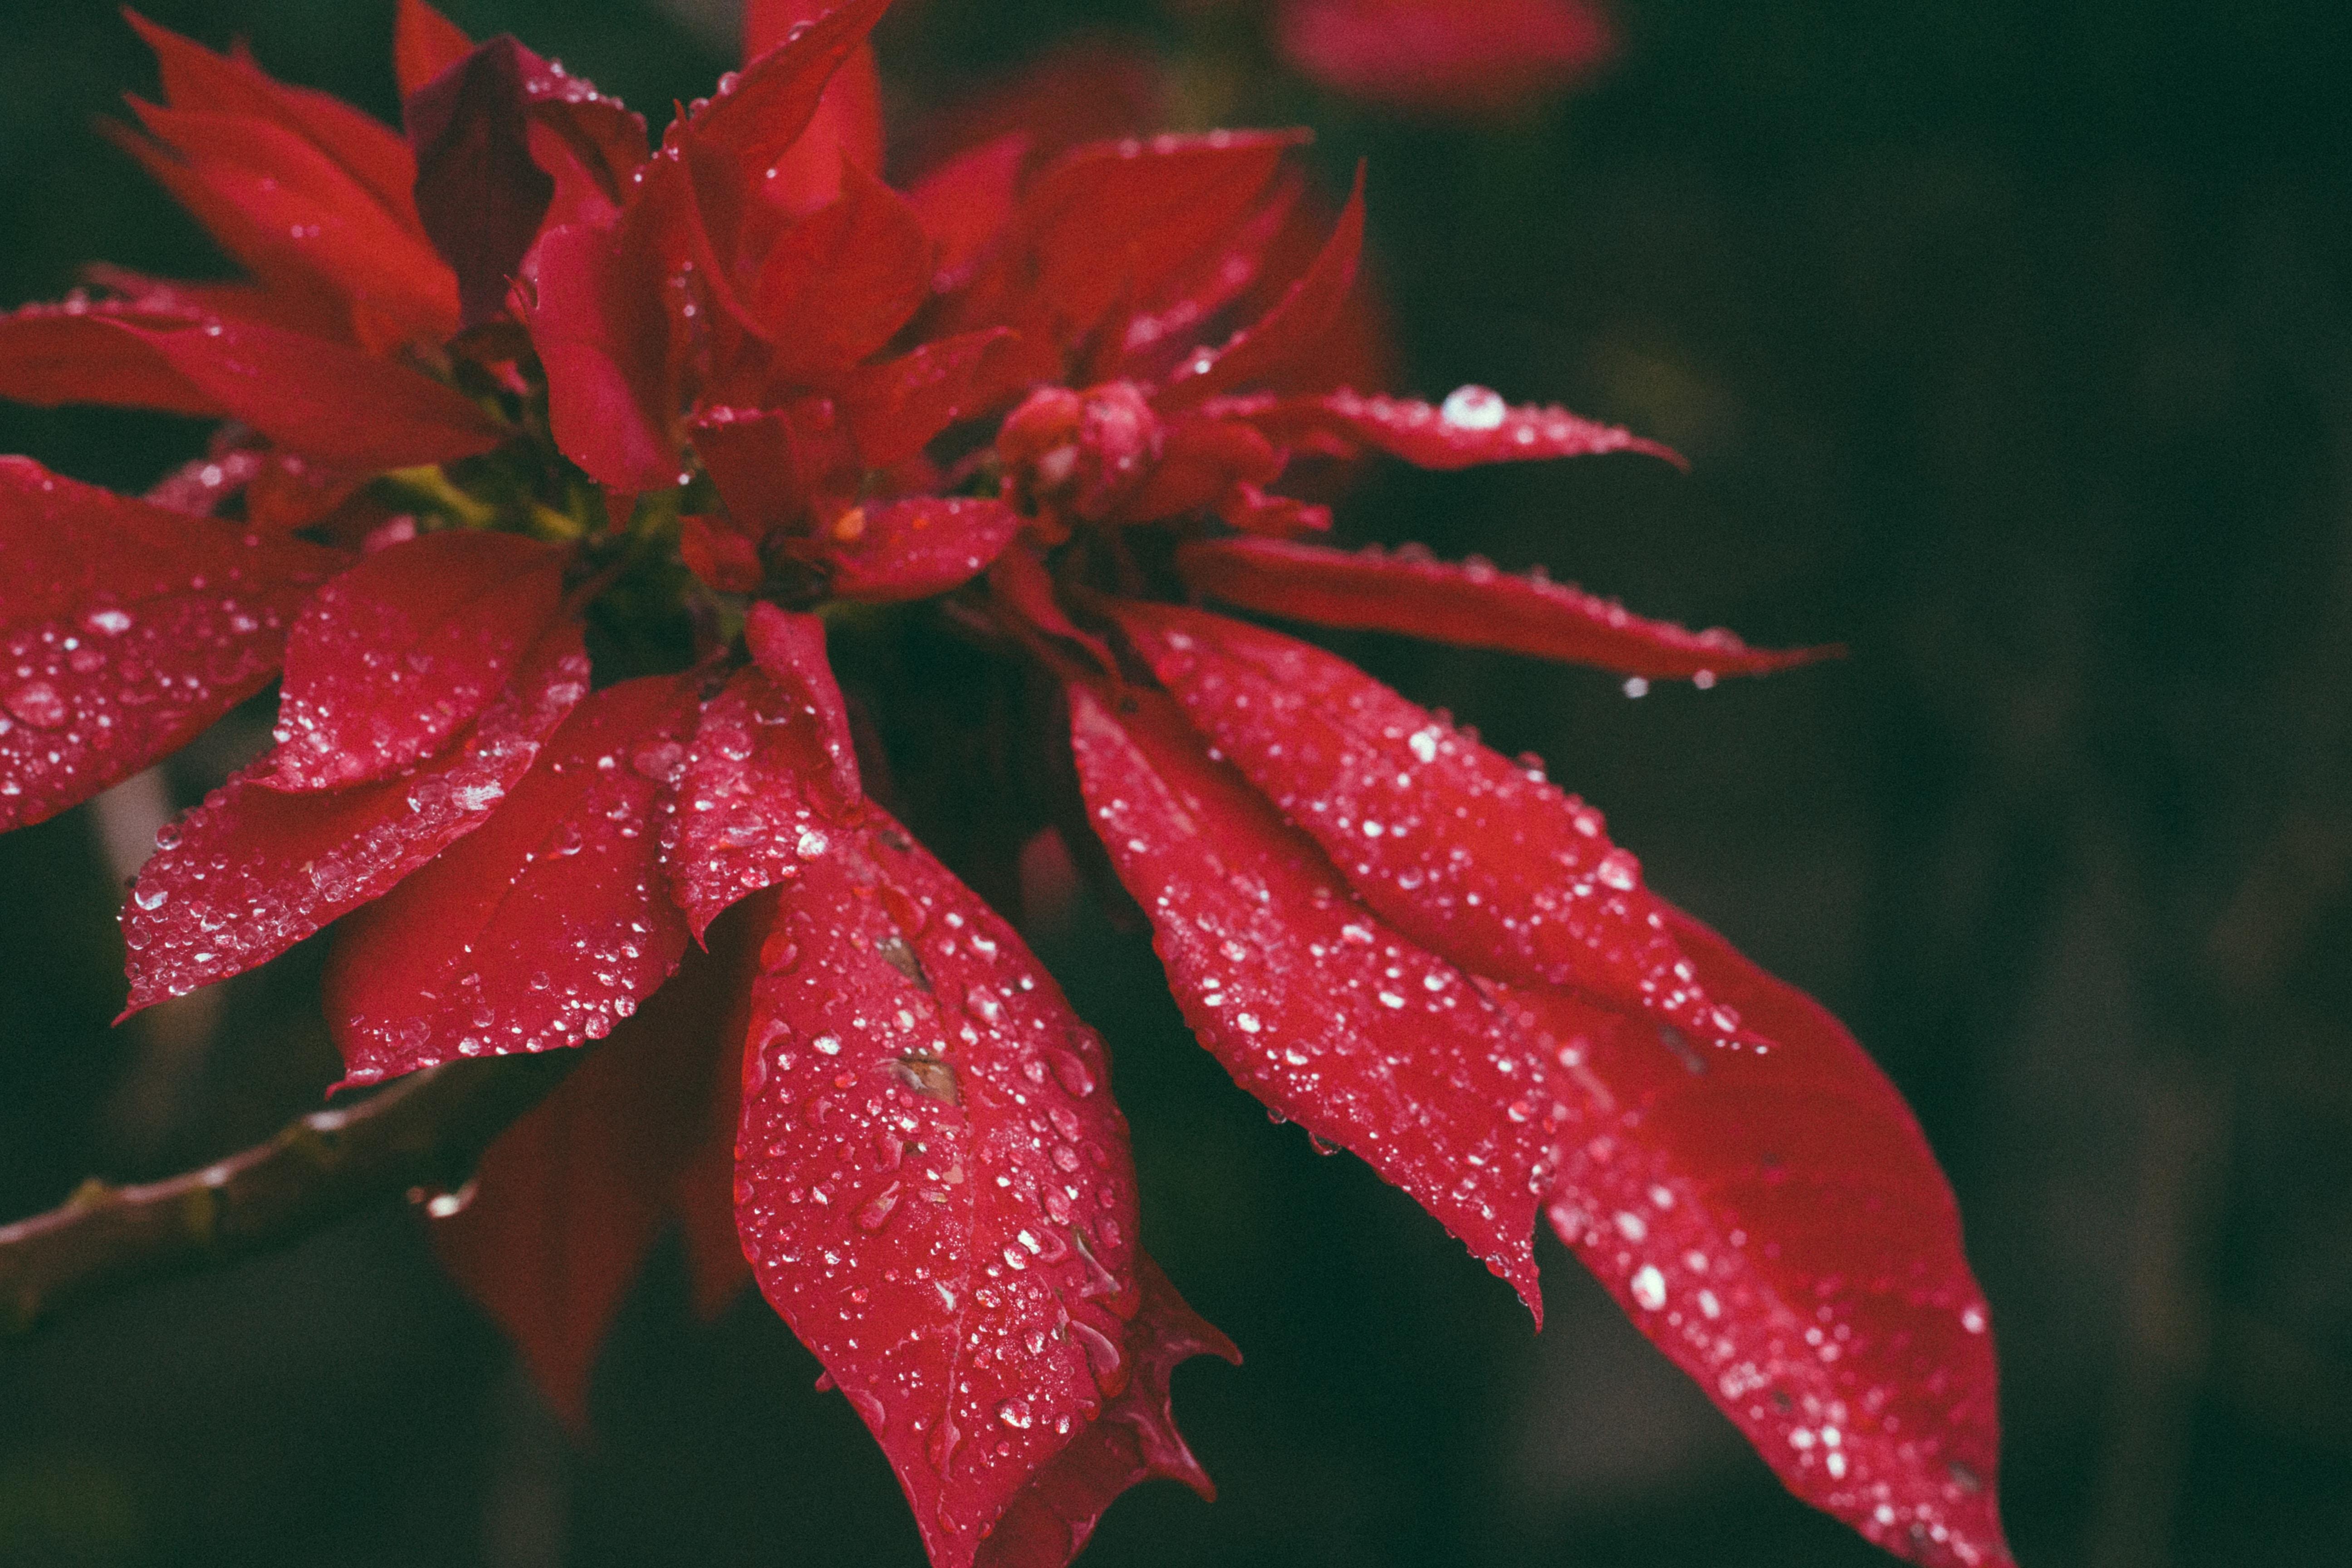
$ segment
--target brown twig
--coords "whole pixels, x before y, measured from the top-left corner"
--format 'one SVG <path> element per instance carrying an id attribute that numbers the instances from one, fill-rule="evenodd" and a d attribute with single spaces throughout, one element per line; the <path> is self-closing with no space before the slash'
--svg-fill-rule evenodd
<path id="1" fill-rule="evenodd" d="M 54 1211 L 0 1227 L 0 1334 L 21 1333 L 78 1302 L 144 1279 L 215 1267 L 298 1241 L 356 1212 L 403 1194 L 461 1189 L 488 1145 L 560 1083 L 581 1055 L 569 1049 L 538 1057 L 457 1063 L 409 1076 L 362 1101 L 302 1117 L 266 1142 L 195 1171 L 153 1184 L 115 1187 L 93 1178 Z"/>

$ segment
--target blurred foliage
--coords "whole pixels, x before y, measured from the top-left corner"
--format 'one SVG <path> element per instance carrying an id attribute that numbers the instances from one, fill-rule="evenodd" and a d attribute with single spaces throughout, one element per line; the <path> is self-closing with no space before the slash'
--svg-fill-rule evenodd
<path id="1" fill-rule="evenodd" d="M 1650 613 L 1732 625 L 1758 641 L 1845 641 L 1843 666 L 1631 702 L 1601 677 L 1361 637 L 1347 650 L 1594 798 L 1665 889 L 1838 1008 L 1906 1090 L 1956 1180 L 2004 1352 L 2009 1515 L 2022 1561 L 2114 1568 L 2332 1559 L 2352 1525 L 2352 42 L 2334 5 L 1624 0 L 1629 58 L 1591 94 L 1524 123 L 1467 131 L 1383 122 L 1267 77 L 1231 24 L 1194 35 L 1147 5 L 927 0 L 882 35 L 899 108 L 918 110 L 1076 26 L 1127 26 L 1189 56 L 1183 103 L 1313 122 L 1327 174 L 1370 156 L 1377 260 L 1417 389 L 1472 380 L 1638 425 L 1694 458 L 1689 478 L 1629 458 L 1448 477 L 1382 472 L 1341 513 L 1349 534 L 1550 566 Z M 757 1301 L 697 1328 L 672 1258 L 634 1299 L 604 1363 L 594 1444 L 570 1447 L 433 1268 L 418 1220 L 384 1214 L 241 1271 L 123 1299 L 0 1354 L 0 1563 L 913 1563 L 916 1540 L 878 1454 Z M 1885 1560 L 1789 1500 L 1556 1247 L 1547 1251 L 1549 1329 L 1534 1339 L 1506 1293 L 1393 1193 L 1263 1121 L 1184 1037 L 1143 942 L 1084 919 L 1039 943 L 1117 1053 L 1155 1252 L 1251 1362 L 1182 1374 L 1187 1430 L 1225 1489 L 1214 1509 L 1154 1487 L 1115 1509 L 1087 1561 L 1101 1564 L 1859 1564 Z M 238 1146 L 309 1104 L 331 1076 L 307 951 L 231 986 L 202 1018 L 103 1029 L 121 995 L 108 866 L 84 814 L 0 839 L 0 1214 L 32 1212 L 89 1173 L 150 1175 Z M 0 303 L 57 295 L 89 258 L 171 272 L 215 268 L 190 226 L 88 127 L 152 68 L 103 0 L 6 0 L 0 70 Z M 509 27 L 660 118 L 727 63 L 713 36 L 628 0 L 474 0 L 447 9 L 479 33 Z M 149 14 L 391 115 L 388 1 L 157 0 Z M 0 407 L 0 448 L 134 488 L 201 439 L 177 421 Z M 173 764 L 184 800 L 218 775 L 235 733 Z"/>

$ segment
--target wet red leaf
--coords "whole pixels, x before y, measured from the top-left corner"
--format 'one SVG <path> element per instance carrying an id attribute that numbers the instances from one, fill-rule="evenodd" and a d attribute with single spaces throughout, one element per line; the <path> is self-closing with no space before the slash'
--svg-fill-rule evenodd
<path id="1" fill-rule="evenodd" d="M 1706 995 L 1663 922 L 1660 901 L 1643 886 L 1638 860 L 1608 840 L 1600 813 L 1549 784 L 1536 767 L 1511 762 L 1334 656 L 1287 637 L 1200 611 L 1119 601 L 1113 612 L 1193 725 L 1328 854 L 1357 894 L 1411 939 L 1470 971 L 1503 980 L 1572 987 L 1605 1003 L 1642 1011 L 1706 1043 L 1738 1044 L 1740 1022 Z"/>
<path id="2" fill-rule="evenodd" d="M 483 44 L 406 97 L 405 118 L 417 162 L 416 196 L 424 226 L 457 277 L 463 326 L 478 325 L 503 315 L 510 286 L 537 237 L 555 194 L 557 182 L 532 159 L 522 48 L 509 37 Z"/>
<path id="3" fill-rule="evenodd" d="M 926 597 L 950 590 L 982 573 L 1019 532 L 1024 521 L 1008 504 L 991 499 L 924 497 L 872 504 L 845 512 L 818 532 L 806 552 L 829 574 L 833 592 L 843 598 L 888 602 Z"/>
<path id="4" fill-rule="evenodd" d="M 1508 575 L 1481 563 L 1448 563 L 1415 552 L 1352 552 L 1263 539 L 1187 542 L 1177 551 L 1177 571 L 1195 592 L 1255 611 L 1339 628 L 1370 629 L 1573 662 L 1655 679 L 1768 673 L 1832 655 L 1835 649 L 1760 650 L 1721 628 L 1699 632 L 1635 616 L 1619 605 L 1542 576 Z"/>
<path id="5" fill-rule="evenodd" d="M 289 625 L 311 590 L 344 559 L 332 551 L 234 523 L 173 513 L 58 476 L 23 458 L 0 458 L 0 831 L 46 819 L 172 752 L 268 683 L 278 667 Z"/>
<path id="6" fill-rule="evenodd" d="M 1533 1174 L 1542 1152 L 1540 1066 L 1467 975 L 1408 941 L 1359 901 L 1314 841 L 1286 824 L 1237 772 L 1209 758 L 1167 698 L 1136 692 L 1120 712 L 1082 687 L 1069 689 L 1074 751 L 1091 822 L 1122 882 L 1145 910 L 1176 999 L 1197 1037 L 1246 1090 L 1317 1138 L 1361 1156 L 1384 1179 L 1408 1192 L 1515 1289 L 1541 1320 L 1531 1241 L 1537 1201 Z"/>
<path id="7" fill-rule="evenodd" d="M 387 777 L 440 748 L 497 697 L 517 662 L 555 621 L 561 605 L 566 551 L 511 534 L 452 531 L 426 535 L 378 551 L 319 589 L 289 635 L 275 750 L 251 775 L 271 788 L 292 791 L 333 789 Z"/>
<path id="8" fill-rule="evenodd" d="M 395 80 L 403 100 L 465 58 L 474 49 L 472 39 L 425 0 L 398 0 L 394 38 Z"/>
<path id="9" fill-rule="evenodd" d="M 1111 1100 L 1103 1049 L 1008 926 L 919 848 L 883 820 L 808 864 L 765 939 L 746 1051 L 738 1221 L 762 1289 L 852 1402 L 898 1471 L 935 1565 L 965 1568 L 1017 1498 L 1115 1411 L 1160 1334 L 1134 1335 L 1144 1296 L 1126 1123 Z M 1107 1500 L 1075 1480 L 1052 1493 L 1083 1515 Z"/>
<path id="10" fill-rule="evenodd" d="M 131 986 L 127 1010 L 135 1011 L 252 968 L 391 889 L 463 836 L 482 826 L 530 768 L 541 745 L 587 689 L 588 664 L 576 625 L 548 633 L 521 660 L 503 690 L 448 750 L 396 778 L 296 795 L 275 788 L 268 760 L 233 779 L 165 830 L 167 840 L 145 864 L 122 917 Z"/>
<path id="11" fill-rule="evenodd" d="M 1500 462 L 1538 460 L 1632 451 L 1682 464 L 1674 451 L 1623 429 L 1583 418 L 1556 406 L 1511 405 L 1489 389 L 1465 385 L 1440 405 L 1345 391 L 1294 396 L 1221 399 L 1205 405 L 1222 417 L 1246 418 L 1277 441 L 1351 457 L 1364 450 L 1379 451 L 1430 469 L 1453 469 Z"/>
<path id="12" fill-rule="evenodd" d="M 1890 1550 L 1924 1564 L 1986 1564 L 2010 1562 L 1998 1515 L 1996 1376 L 1986 1303 L 1961 1252 L 1959 1219 L 1949 1188 L 1902 1099 L 1833 1017 L 1809 997 L 1766 974 L 1689 916 L 1669 910 L 1667 925 L 1710 992 L 1741 1009 L 1759 1046 L 1738 1053 L 1697 1050 L 1643 1018 L 1600 1009 L 1559 993 L 1498 988 L 1496 994 L 1549 1060 L 1559 1117 L 1547 1204 L 1551 1223 L 1640 1327 L 1740 1428 L 1790 1489 Z"/>
<path id="13" fill-rule="evenodd" d="M 824 659 L 822 622 L 764 604 L 754 605 L 750 631 L 759 661 L 737 672 L 719 694 L 707 701 L 663 835 L 664 855 L 674 894 L 698 938 L 723 910 L 766 887 L 797 879 L 803 863 L 827 854 L 835 837 L 854 827 L 853 811 L 862 797 L 845 710 Z"/>
<path id="14" fill-rule="evenodd" d="M 662 802 L 680 773 L 697 709 L 698 678 L 656 677 L 624 682 L 584 699 L 546 744 L 534 766 L 484 824 L 339 928 L 325 982 L 328 1019 L 347 1067 L 346 1083 L 363 1084 L 458 1058 L 547 1050 L 604 1036 L 672 973 L 688 940 L 685 918 L 669 900 L 656 832 Z"/>

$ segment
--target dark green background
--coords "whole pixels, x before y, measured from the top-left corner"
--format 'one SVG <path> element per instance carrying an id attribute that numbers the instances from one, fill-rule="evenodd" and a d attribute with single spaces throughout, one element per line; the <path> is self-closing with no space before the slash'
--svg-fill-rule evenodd
<path id="1" fill-rule="evenodd" d="M 1537 563 L 1653 613 L 1852 649 L 1843 665 L 1630 702 L 1601 676 L 1366 639 L 1349 651 L 1593 797 L 1664 888 L 1845 1016 L 1912 1099 L 1958 1186 L 2004 1356 L 2005 1496 L 2020 1557 L 2036 1568 L 2339 1562 L 2352 1533 L 2352 52 L 2336 4 L 1627 2 L 1631 58 L 1590 94 L 1519 125 L 1473 133 L 1374 121 L 1271 78 L 1244 83 L 1254 112 L 1314 122 L 1327 172 L 1371 157 L 1374 242 L 1417 389 L 1475 380 L 1634 424 L 1691 455 L 1689 478 L 1632 458 L 1448 477 L 1383 473 L 1341 515 L 1351 534 Z M 126 1296 L 0 1352 L 0 1564 L 914 1563 L 916 1537 L 881 1459 L 771 1314 L 750 1300 L 716 1329 L 693 1325 L 668 1252 L 625 1310 L 597 1381 L 597 1443 L 570 1447 L 520 1380 L 499 1340 L 436 1276 L 415 1217 L 388 1211 L 244 1269 Z M 1180 1374 L 1186 1427 L 1225 1489 L 1213 1509 L 1160 1485 L 1114 1510 L 1087 1560 L 1097 1564 L 1859 1564 L 1885 1559 L 1790 1500 L 1556 1247 L 1545 1251 L 1551 1327 L 1537 1339 L 1507 1293 L 1402 1199 L 1257 1112 L 1183 1035 L 1143 943 L 1086 924 L 1041 941 L 1083 1011 L 1110 1037 L 1143 1170 L 1148 1237 L 1174 1279 L 1251 1356 Z M 244 1144 L 306 1105 L 331 1077 L 308 951 L 229 987 L 213 1026 L 107 1032 L 121 990 L 110 888 L 83 814 L 0 840 L 0 1218 L 52 1205 L 83 1174 L 153 1175 Z M 110 7 L 91 0 L 0 0 L 0 305 L 58 294 L 87 258 L 184 272 L 214 267 L 194 232 L 89 125 L 152 69 Z M 623 0 L 478 0 L 449 9 L 479 33 L 509 28 L 648 110 L 698 92 L 725 62 L 711 43 Z M 158 0 L 154 16 L 390 114 L 389 3 Z M 934 0 L 886 31 L 886 68 L 912 106 L 1075 24 L 1118 22 L 1196 47 L 1146 6 Z M 0 408 L 0 448 L 136 488 L 199 438 L 169 420 Z M 218 757 L 200 751 L 173 773 L 192 795 Z"/>

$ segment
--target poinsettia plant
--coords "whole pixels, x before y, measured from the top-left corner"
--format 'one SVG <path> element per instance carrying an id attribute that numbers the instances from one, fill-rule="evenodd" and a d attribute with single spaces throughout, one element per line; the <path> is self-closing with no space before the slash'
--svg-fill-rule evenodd
<path id="1" fill-rule="evenodd" d="M 1235 616 L 1388 632 L 1704 685 L 1814 658 L 1655 622 L 1545 576 L 1322 543 L 1347 473 L 1380 457 L 1434 468 L 1664 449 L 1617 428 L 1466 385 L 1434 405 L 1359 387 L 1363 177 L 1317 246 L 1299 247 L 1298 133 L 1226 132 L 1070 142 L 1049 122 L 1012 129 L 888 184 L 868 32 L 887 0 L 752 5 L 743 67 L 649 143 L 636 114 L 509 37 L 477 45 L 419 0 L 402 0 L 396 53 L 406 133 L 134 17 L 162 62 L 163 97 L 117 135 L 245 269 L 242 282 L 182 285 L 101 268 L 89 291 L 0 318 L 0 391 L 29 403 L 106 402 L 223 420 L 212 454 L 136 500 L 0 459 L 0 827 L 39 822 L 151 764 L 277 681 L 275 744 L 161 834 L 122 910 L 131 1011 L 228 979 L 331 927 L 324 1006 L 352 1091 L 474 1058 L 584 1053 L 584 1064 L 490 1143 L 469 1194 L 434 1205 L 448 1266 L 510 1332 L 557 1408 L 581 1421 L 596 1341 L 656 1235 L 681 1226 L 707 1305 L 755 1280 L 883 1447 L 936 1564 L 1063 1564 L 1120 1491 L 1151 1475 L 1210 1487 L 1171 1418 L 1171 1372 L 1199 1352 L 1238 1358 L 1142 1250 L 1133 1165 L 1108 1055 L 1006 917 L 1023 879 L 1083 879 L 1148 929 L 1186 1022 L 1244 1091 L 1405 1191 L 1540 1315 L 1532 1236 L 1546 1221 L 1799 1494 L 1916 1563 L 2000 1563 L 1993 1346 L 1948 1188 L 1902 1100 L 1832 1016 L 1656 893 L 1591 805 L 1317 646 Z"/>

